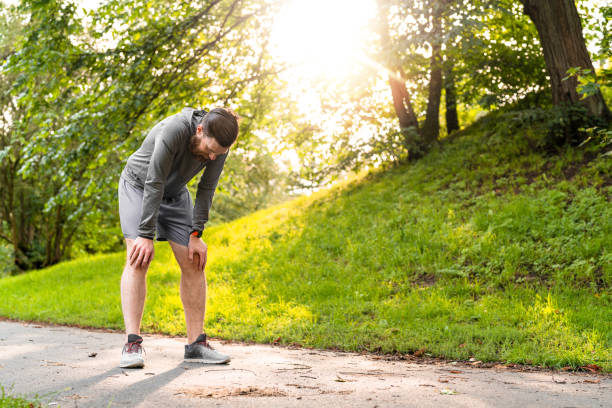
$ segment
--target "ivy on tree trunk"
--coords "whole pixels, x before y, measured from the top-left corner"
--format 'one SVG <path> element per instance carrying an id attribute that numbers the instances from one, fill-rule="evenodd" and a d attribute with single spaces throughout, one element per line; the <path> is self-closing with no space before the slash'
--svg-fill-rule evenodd
<path id="1" fill-rule="evenodd" d="M 579 103 L 585 106 L 591 115 L 602 118 L 608 122 L 611 118 L 611 114 L 600 92 L 583 99 L 577 91 L 577 78 L 572 76 L 564 80 L 569 68 L 578 67 L 589 69 L 594 73 L 594 68 L 585 44 L 579 15 L 573 0 L 520 0 L 524 7 L 524 12 L 528 15 L 535 25 L 539 35 L 551 87 L 553 104 L 558 105 L 565 103 Z"/>

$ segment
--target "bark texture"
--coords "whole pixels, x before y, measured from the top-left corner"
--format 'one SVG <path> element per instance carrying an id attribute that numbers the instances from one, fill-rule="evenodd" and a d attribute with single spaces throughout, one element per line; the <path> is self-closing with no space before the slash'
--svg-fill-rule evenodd
<path id="1" fill-rule="evenodd" d="M 423 127 L 422 134 L 426 145 L 429 146 L 434 142 L 438 140 L 439 134 L 439 113 L 442 85 L 441 45 L 439 40 L 441 28 L 440 27 L 440 17 L 438 13 L 432 14 L 432 50 L 430 70 L 430 77 L 427 108 L 425 121 Z"/>
<path id="2" fill-rule="evenodd" d="M 405 83 L 402 77 L 403 72 L 399 69 L 394 72 L 389 73 L 388 78 L 392 94 L 393 102 L 395 111 L 402 129 L 405 129 L 411 127 L 418 127 L 418 122 L 415 115 Z"/>
<path id="3" fill-rule="evenodd" d="M 521 0 L 524 7 L 524 11 L 534 23 L 538 32 L 544 56 L 552 90 L 552 100 L 555 105 L 566 103 L 578 103 L 583 104 L 591 115 L 601 117 L 607 121 L 611 119 L 610 112 L 600 92 L 580 101 L 581 96 L 576 91 L 577 81 L 575 76 L 564 81 L 568 69 L 572 67 L 580 67 L 590 69 L 594 72 L 594 68 L 586 47 L 579 15 L 573 0 Z"/>
<path id="4" fill-rule="evenodd" d="M 454 80 L 452 66 L 448 60 L 447 65 L 444 71 L 445 104 L 446 110 L 446 120 L 447 134 L 450 134 L 454 131 L 459 130 L 459 124 L 456 104 L 457 104 Z"/>

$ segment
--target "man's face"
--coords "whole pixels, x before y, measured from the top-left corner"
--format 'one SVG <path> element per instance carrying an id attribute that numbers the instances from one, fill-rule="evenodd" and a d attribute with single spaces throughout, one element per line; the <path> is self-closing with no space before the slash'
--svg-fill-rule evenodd
<path id="1" fill-rule="evenodd" d="M 193 155 L 200 161 L 205 162 L 209 160 L 215 160 L 217 156 L 227 153 L 229 149 L 221 146 L 215 139 L 204 134 L 202 125 L 201 124 L 197 126 L 196 133 L 191 139 L 190 149 Z"/>

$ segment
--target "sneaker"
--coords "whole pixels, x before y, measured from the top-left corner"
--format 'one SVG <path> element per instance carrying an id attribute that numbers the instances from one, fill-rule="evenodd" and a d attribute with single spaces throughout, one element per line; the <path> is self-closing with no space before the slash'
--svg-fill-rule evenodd
<path id="1" fill-rule="evenodd" d="M 144 368 L 144 363 L 143 352 L 144 350 L 141 344 L 143 340 L 140 336 L 133 334 L 128 334 L 128 342 L 124 345 L 121 358 L 120 365 L 121 368 Z"/>
<path id="2" fill-rule="evenodd" d="M 194 343 L 185 346 L 184 361 L 189 362 L 194 362 L 210 364 L 222 364 L 230 362 L 230 357 L 215 350 L 212 347 L 206 339 L 206 334 L 201 334 Z"/>

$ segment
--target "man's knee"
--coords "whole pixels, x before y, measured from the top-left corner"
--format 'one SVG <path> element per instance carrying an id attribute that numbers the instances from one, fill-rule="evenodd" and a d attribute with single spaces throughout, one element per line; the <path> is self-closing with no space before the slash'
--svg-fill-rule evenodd
<path id="1" fill-rule="evenodd" d="M 131 247 L 133 246 L 135 239 L 125 238 L 126 252 L 125 265 L 124 269 L 130 273 L 141 274 L 146 274 L 150 265 L 150 262 L 146 264 L 140 263 L 137 267 L 135 264 L 131 264 L 129 258 Z"/>
<path id="2" fill-rule="evenodd" d="M 188 278 L 197 278 L 204 277 L 205 280 L 205 271 L 201 269 L 194 263 L 190 262 L 187 262 L 180 265 L 181 274 L 187 277 Z"/>
<path id="3" fill-rule="evenodd" d="M 148 270 L 149 266 L 148 264 L 144 266 L 142 264 L 137 267 L 129 262 L 129 260 L 126 255 L 126 261 L 124 269 L 126 271 L 129 273 L 136 274 L 146 274 Z"/>

